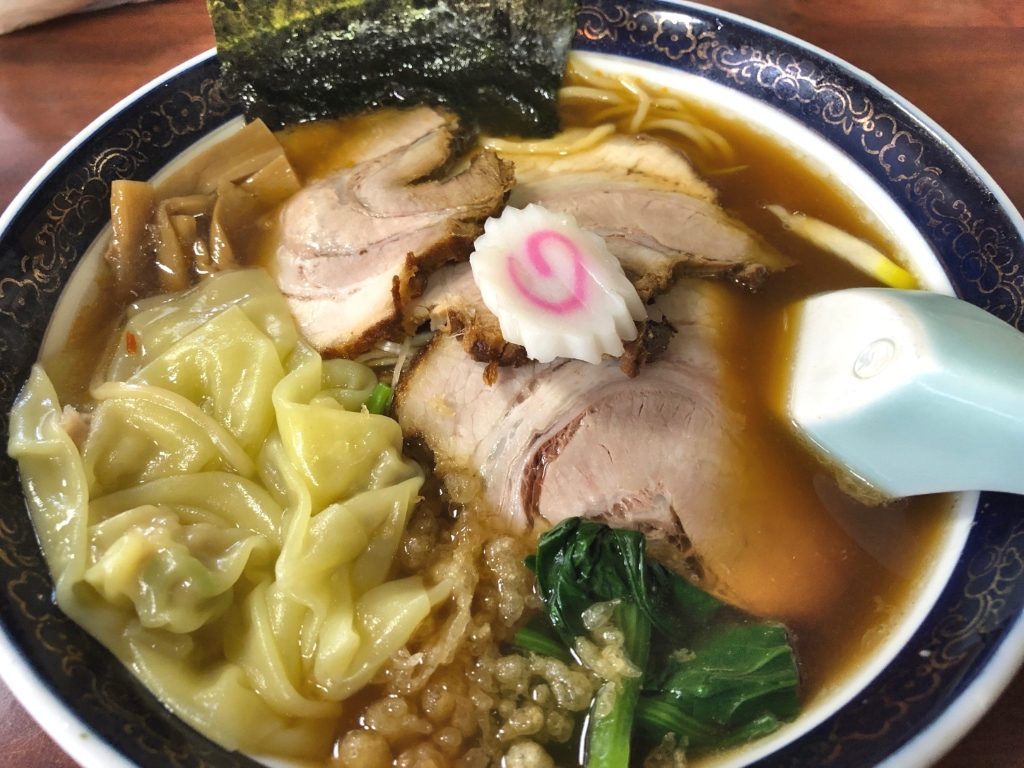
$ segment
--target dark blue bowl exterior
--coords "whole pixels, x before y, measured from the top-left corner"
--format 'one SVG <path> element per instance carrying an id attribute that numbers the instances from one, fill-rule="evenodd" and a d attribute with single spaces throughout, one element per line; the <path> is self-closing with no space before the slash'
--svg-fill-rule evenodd
<path id="1" fill-rule="evenodd" d="M 623 55 L 695 73 L 764 101 L 796 117 L 842 149 L 892 194 L 933 248 L 960 296 L 1024 329 L 1024 247 L 1012 217 L 966 164 L 910 112 L 842 66 L 762 29 L 705 8 L 640 0 L 632 3 L 596 2 L 581 7 L 576 49 Z M 148 178 L 186 147 L 239 112 L 220 90 L 216 60 L 207 58 L 175 76 L 111 119 L 68 156 L 33 193 L 0 237 L 0 404 L 6 414 L 37 355 L 50 313 L 75 264 L 108 220 L 110 183 L 117 178 Z M 1018 496 L 984 494 L 961 560 L 934 609 L 896 660 L 851 703 L 801 739 L 758 764 L 776 766 L 866 766 L 888 757 L 931 723 L 975 680 L 1019 617 L 1024 599 L 1024 505 Z M 170 715 L 107 652 L 53 606 L 51 582 L 25 511 L 15 464 L 3 456 L 0 477 L 0 621 L 15 646 L 56 695 L 100 736 L 141 766 L 254 766 L 248 759 L 221 750 Z M 0 437 L 6 445 L 7 422 Z"/>

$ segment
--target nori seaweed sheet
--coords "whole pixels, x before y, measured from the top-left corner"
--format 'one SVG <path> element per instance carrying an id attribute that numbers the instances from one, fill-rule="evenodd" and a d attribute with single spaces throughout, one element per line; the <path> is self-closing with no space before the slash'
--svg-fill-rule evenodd
<path id="1" fill-rule="evenodd" d="M 319 118 L 340 116 L 375 106 L 428 102 L 449 106 L 487 131 L 526 136 L 547 136 L 559 129 L 555 101 L 575 24 L 576 0 L 208 0 L 217 38 L 224 84 L 242 103 L 249 118 L 261 118 L 273 128 Z"/>

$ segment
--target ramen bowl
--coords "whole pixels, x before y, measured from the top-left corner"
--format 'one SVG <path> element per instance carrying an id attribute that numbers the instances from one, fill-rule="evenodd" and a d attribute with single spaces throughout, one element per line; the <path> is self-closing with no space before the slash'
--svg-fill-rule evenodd
<path id="1" fill-rule="evenodd" d="M 833 175 L 876 217 L 889 223 L 927 288 L 957 295 L 1020 328 L 1024 326 L 1024 286 L 1018 277 L 1024 267 L 1024 222 L 987 175 L 946 133 L 885 87 L 833 57 L 765 27 L 700 6 L 657 2 L 584 4 L 572 48 L 591 64 L 683 91 L 721 111 L 743 115 Z M 898 765 L 927 765 L 967 730 L 981 702 L 992 702 L 1024 656 L 1024 561 L 1024 500 L 1013 495 L 962 494 L 910 608 L 879 647 L 836 687 L 780 732 L 722 760 L 732 764 L 864 766 L 889 760 Z M 240 109 L 222 91 L 216 57 L 211 52 L 181 65 L 101 118 L 63 150 L 25 189 L 0 221 L 0 265 L 4 302 L 0 388 L 7 413 L 41 346 L 52 313 L 77 264 L 107 225 L 111 182 L 121 178 L 148 179 L 191 148 L 237 123 Z M 6 457 L 0 475 L 0 608 L 2 673 L 28 708 L 74 758 L 86 766 L 253 766 L 253 759 L 221 749 L 176 719 L 99 644 L 53 605 L 53 586 L 26 512 L 16 466 Z"/>

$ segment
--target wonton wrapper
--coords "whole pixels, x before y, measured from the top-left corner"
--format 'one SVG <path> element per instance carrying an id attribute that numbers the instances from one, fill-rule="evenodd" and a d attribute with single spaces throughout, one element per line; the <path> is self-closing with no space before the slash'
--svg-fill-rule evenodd
<path id="1" fill-rule="evenodd" d="M 344 699 L 367 683 L 449 591 L 448 584 L 428 586 L 418 577 L 387 580 L 409 514 L 424 478 L 419 466 L 402 456 L 402 434 L 396 422 L 360 407 L 377 381 L 372 371 L 352 361 L 326 361 L 299 341 L 286 306 L 271 279 L 260 270 L 218 274 L 184 295 L 142 302 L 125 327 L 136 340 L 117 349 L 104 382 L 92 388 L 96 406 L 82 451 L 63 429 L 61 405 L 44 370 L 37 364 L 12 413 L 9 453 L 19 461 L 28 505 L 54 579 L 60 607 L 112 650 L 179 716 L 226 748 L 315 759 L 328 754 Z"/>

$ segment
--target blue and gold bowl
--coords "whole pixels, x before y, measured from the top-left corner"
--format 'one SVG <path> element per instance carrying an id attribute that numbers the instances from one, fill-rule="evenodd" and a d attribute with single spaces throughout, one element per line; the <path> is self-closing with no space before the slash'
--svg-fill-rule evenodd
<path id="1" fill-rule="evenodd" d="M 931 252 L 954 293 L 1024 329 L 1024 221 L 981 168 L 948 135 L 891 91 L 843 62 L 769 28 L 701 6 L 646 0 L 601 1 L 582 6 L 574 49 L 627 59 L 629 64 L 681 72 L 788 116 L 835 148 L 863 172 L 902 213 Z M 1024 654 L 1024 497 L 984 493 L 967 499 L 967 522 L 949 560 L 897 646 L 833 700 L 833 705 L 746 758 L 765 766 L 925 765 L 951 746 L 1011 678 Z M 0 410 L 7 413 L 35 358 L 55 304 L 78 261 L 107 224 L 111 182 L 123 178 L 149 178 L 188 147 L 240 114 L 220 88 L 217 58 L 211 52 L 181 66 L 102 117 L 79 136 L 37 175 L 0 221 Z M 33 713 L 73 757 L 90 766 L 255 766 L 253 760 L 220 749 L 169 714 L 108 652 L 55 608 L 53 587 L 27 515 L 15 464 L 4 456 L 0 472 L 0 671 Z"/>

